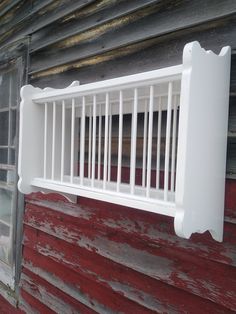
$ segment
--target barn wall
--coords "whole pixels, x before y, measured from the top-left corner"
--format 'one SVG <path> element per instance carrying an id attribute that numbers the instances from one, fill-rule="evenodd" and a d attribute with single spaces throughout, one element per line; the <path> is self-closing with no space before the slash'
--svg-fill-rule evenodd
<path id="1" fill-rule="evenodd" d="M 23 258 L 19 307 L 26 312 L 53 313 L 118 313 L 233 313 L 236 309 L 236 183 L 236 78 L 236 2 L 232 0 L 167 1 L 147 0 L 124 1 L 108 0 L 30 0 L 3 0 L 0 5 L 0 47 L 6 47 L 13 42 L 29 36 L 29 55 L 28 78 L 30 83 L 42 87 L 63 87 L 70 84 L 74 79 L 84 83 L 154 69 L 181 63 L 182 51 L 184 44 L 193 40 L 199 40 L 203 47 L 218 52 L 223 45 L 232 45 L 232 61 L 226 190 L 224 242 L 220 243 L 214 242 L 208 234 L 192 236 L 191 240 L 180 239 L 174 233 L 172 219 L 141 211 L 82 198 L 78 199 L 78 204 L 70 204 L 58 195 L 33 195 L 26 200 L 24 223 Z"/>

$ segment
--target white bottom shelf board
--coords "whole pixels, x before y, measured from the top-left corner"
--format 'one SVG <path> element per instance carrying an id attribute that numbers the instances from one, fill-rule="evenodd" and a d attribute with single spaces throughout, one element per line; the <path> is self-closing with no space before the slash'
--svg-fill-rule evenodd
<path id="1" fill-rule="evenodd" d="M 32 186 L 39 187 L 46 192 L 48 190 L 52 190 L 64 194 L 71 194 L 109 202 L 121 205 L 156 213 L 172 217 L 175 217 L 176 210 L 174 201 L 175 193 L 168 191 L 168 199 L 171 201 L 163 201 L 164 195 L 163 190 L 158 190 L 150 187 L 150 198 L 146 197 L 146 189 L 141 186 L 135 186 L 134 194 L 130 194 L 130 185 L 124 183 L 120 184 L 120 192 L 117 192 L 117 182 L 106 182 L 106 189 L 103 189 L 103 180 L 94 180 L 94 185 L 92 188 L 91 179 L 85 178 L 84 179 L 83 185 L 80 185 L 80 178 L 75 176 L 72 183 L 69 182 L 69 176 L 65 176 L 64 182 L 39 178 L 36 178 L 31 182 Z"/>

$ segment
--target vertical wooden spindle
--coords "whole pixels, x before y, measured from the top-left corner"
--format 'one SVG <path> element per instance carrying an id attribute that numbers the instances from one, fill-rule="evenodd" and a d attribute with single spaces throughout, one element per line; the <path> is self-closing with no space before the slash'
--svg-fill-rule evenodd
<path id="1" fill-rule="evenodd" d="M 120 91 L 119 96 L 119 130 L 118 149 L 118 156 L 117 175 L 117 192 L 121 191 L 120 190 L 121 177 L 122 163 L 122 148 L 123 130 L 123 93 L 124 92 Z"/>
<path id="2" fill-rule="evenodd" d="M 148 102 L 145 103 L 144 119 L 144 123 L 143 138 L 143 153 L 142 170 L 142 187 L 144 188 L 146 184 L 146 164 L 147 146 L 147 127 L 148 115 L 148 111 L 147 106 L 148 108 Z"/>
<path id="3" fill-rule="evenodd" d="M 164 180 L 164 201 L 167 201 L 168 199 L 169 178 L 169 158 L 170 146 L 170 142 L 171 122 L 171 116 L 172 96 L 172 88 L 173 90 L 172 82 L 169 82 L 168 87 L 168 96 L 167 111 L 167 115 L 166 134 L 165 155 L 165 161 Z"/>
<path id="4" fill-rule="evenodd" d="M 90 105 L 89 110 L 89 140 L 88 157 L 88 177 L 90 180 L 91 176 L 91 154 L 92 138 L 92 109 Z"/>
<path id="5" fill-rule="evenodd" d="M 85 97 L 83 95 L 82 100 L 82 109 L 81 116 L 81 120 L 80 143 L 80 184 L 83 185 L 84 179 L 84 162 L 85 144 L 85 123 L 86 113 L 86 109 L 85 105 L 86 105 L 85 101 Z"/>
<path id="6" fill-rule="evenodd" d="M 112 146 L 111 148 L 112 142 L 112 110 L 110 105 L 109 116 L 109 138 L 108 155 L 108 179 L 109 183 L 111 179 L 111 150 Z"/>
<path id="7" fill-rule="evenodd" d="M 56 137 L 55 139 L 56 133 L 56 103 L 54 100 L 53 105 L 53 115 L 52 132 L 52 160 L 51 165 L 52 163 L 51 175 L 51 179 L 54 180 L 55 178 L 55 143 Z"/>
<path id="8" fill-rule="evenodd" d="M 62 131 L 61 136 L 61 182 L 63 181 L 64 173 L 64 164 L 65 148 L 65 102 L 63 99 L 62 104 L 62 124 L 61 133 Z"/>
<path id="9" fill-rule="evenodd" d="M 159 189 L 160 187 L 160 164 L 161 146 L 161 132 L 162 114 L 161 97 L 158 100 L 158 118 L 157 135 L 157 152 L 156 169 L 156 188 Z"/>
<path id="10" fill-rule="evenodd" d="M 175 94 L 174 99 L 174 105 L 173 112 L 174 110 L 173 117 L 173 121 L 172 138 L 172 148 L 171 165 L 171 192 L 174 192 L 174 188 L 175 174 L 175 166 L 176 148 L 176 139 L 177 129 L 176 131 L 177 125 L 177 97 Z"/>
<path id="11" fill-rule="evenodd" d="M 134 103 L 132 113 L 132 123 L 131 142 L 131 149 L 130 168 L 130 190 L 131 194 L 134 194 L 135 188 L 135 182 L 136 162 L 136 152 L 137 132 L 137 118 L 138 98 L 138 91 L 136 87 L 134 90 Z"/>
<path id="12" fill-rule="evenodd" d="M 108 147 L 108 125 L 109 119 L 108 121 L 109 115 L 109 94 L 107 93 L 106 92 L 105 110 L 105 127 L 104 144 L 104 161 L 103 178 L 103 189 L 107 188 L 106 187 L 107 177 L 107 171 Z"/>
<path id="13" fill-rule="evenodd" d="M 99 122 L 98 139 L 98 180 L 100 180 L 101 176 L 101 144 L 102 128 L 102 104 L 100 105 L 99 114 Z"/>
<path id="14" fill-rule="evenodd" d="M 71 119 L 71 157 L 70 174 L 70 182 L 73 183 L 74 171 L 74 142 L 75 124 L 75 100 L 73 97 L 72 102 Z"/>
<path id="15" fill-rule="evenodd" d="M 48 130 L 48 103 L 45 103 L 44 106 L 44 171 L 43 178 L 46 179 L 47 177 L 47 146 Z"/>
<path id="16" fill-rule="evenodd" d="M 151 171 L 152 153 L 152 143 L 153 125 L 153 109 L 154 91 L 154 87 L 152 86 L 150 86 L 150 90 L 149 109 L 149 116 L 148 135 L 148 147 L 147 166 L 147 175 L 146 192 L 146 196 L 148 197 L 150 196 L 151 178 Z"/>
<path id="17" fill-rule="evenodd" d="M 93 98 L 93 130 L 92 147 L 92 187 L 94 187 L 95 173 L 95 165 L 96 147 L 96 95 L 94 95 Z"/>

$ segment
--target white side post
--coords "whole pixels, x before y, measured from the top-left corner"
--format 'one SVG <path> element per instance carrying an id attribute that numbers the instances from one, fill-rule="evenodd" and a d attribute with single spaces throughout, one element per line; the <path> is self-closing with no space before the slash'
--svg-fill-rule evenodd
<path id="1" fill-rule="evenodd" d="M 230 55 L 230 47 L 223 47 L 219 56 L 210 51 L 206 51 L 202 49 L 198 42 L 193 42 L 185 46 L 183 54 L 183 63 L 180 106 L 179 131 L 177 162 L 176 193 L 176 208 L 177 210 L 174 224 L 177 235 L 188 238 L 195 232 L 202 233 L 209 230 L 213 238 L 218 241 L 222 241 L 224 212 L 225 169 L 226 163 L 227 125 L 228 118 Z"/>
<path id="2" fill-rule="evenodd" d="M 31 185 L 32 180 L 36 177 L 42 177 L 44 171 L 43 167 L 44 153 L 43 146 L 44 148 L 44 137 L 42 131 L 44 127 L 44 111 L 41 105 L 37 105 L 33 104 L 32 100 L 32 96 L 36 93 L 40 93 L 43 91 L 30 85 L 22 86 L 21 93 L 20 116 L 20 126 L 19 149 L 19 153 L 18 172 L 19 176 L 18 187 L 22 193 L 27 194 L 39 190 Z"/>

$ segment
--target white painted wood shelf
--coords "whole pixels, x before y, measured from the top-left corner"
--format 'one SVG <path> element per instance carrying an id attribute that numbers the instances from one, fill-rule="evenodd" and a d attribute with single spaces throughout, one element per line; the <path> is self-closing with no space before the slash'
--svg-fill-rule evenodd
<path id="1" fill-rule="evenodd" d="M 21 89 L 19 161 L 19 178 L 18 187 L 21 192 L 26 194 L 37 191 L 49 192 L 54 191 L 68 195 L 83 196 L 174 217 L 175 234 L 188 239 L 192 233 L 209 231 L 215 240 L 222 241 L 223 233 L 225 172 L 228 114 L 230 66 L 230 47 L 223 47 L 219 55 L 203 50 L 198 42 L 191 42 L 184 47 L 182 64 L 175 66 L 99 82 L 81 85 L 74 81 L 69 87 L 62 89 L 42 89 L 27 85 Z M 127 162 L 130 166 L 125 170 Z"/>

